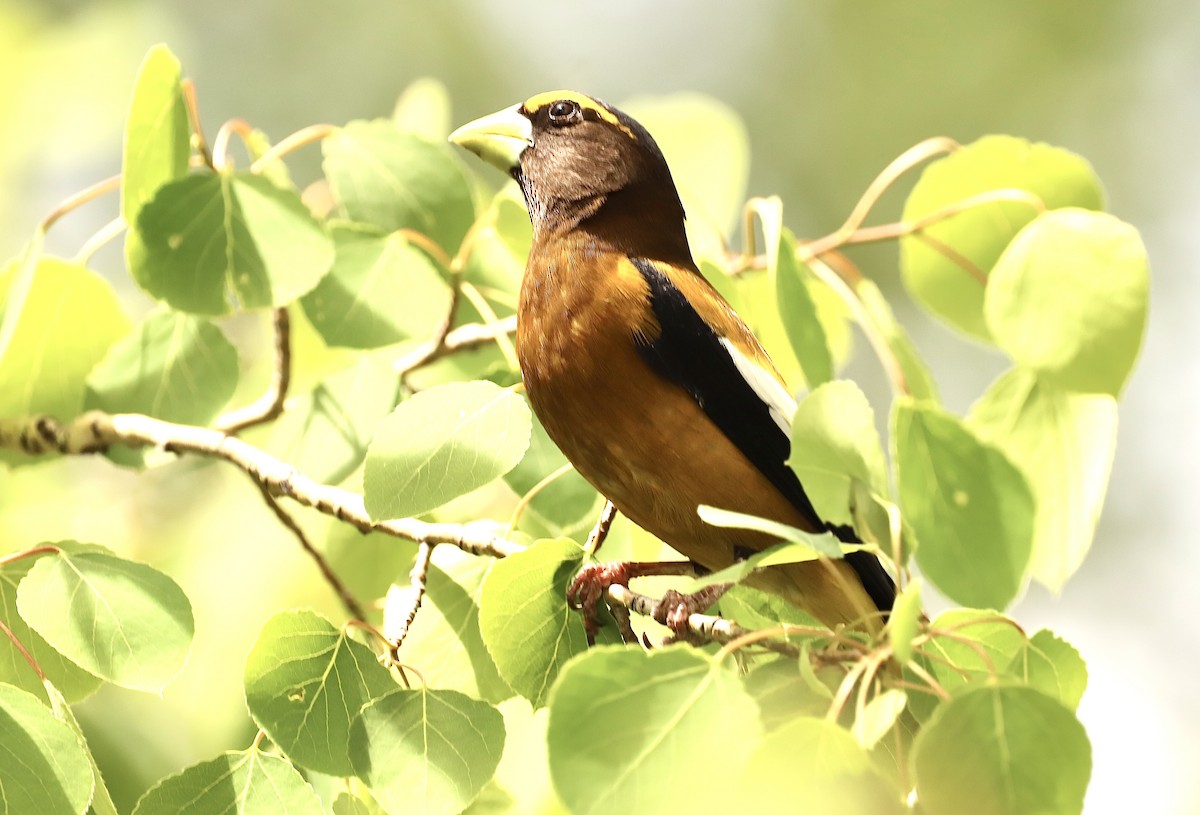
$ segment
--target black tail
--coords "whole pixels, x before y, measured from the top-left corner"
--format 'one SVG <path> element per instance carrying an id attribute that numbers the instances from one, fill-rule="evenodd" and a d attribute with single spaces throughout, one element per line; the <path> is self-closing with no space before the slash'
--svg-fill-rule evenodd
<path id="1" fill-rule="evenodd" d="M 883 612 L 891 611 L 895 597 L 895 584 L 875 555 L 864 551 L 858 551 L 847 554 L 845 559 L 857 573 L 866 591 L 878 609 Z M 863 543 L 850 526 L 827 524 L 826 528 L 844 543 Z"/>

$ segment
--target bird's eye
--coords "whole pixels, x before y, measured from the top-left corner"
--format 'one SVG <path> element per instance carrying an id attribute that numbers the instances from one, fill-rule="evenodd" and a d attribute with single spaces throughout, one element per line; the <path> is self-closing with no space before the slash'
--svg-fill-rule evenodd
<path id="1" fill-rule="evenodd" d="M 579 105 L 573 101 L 565 99 L 556 101 L 549 106 L 548 115 L 551 123 L 559 126 L 568 124 L 576 120 L 580 113 Z"/>

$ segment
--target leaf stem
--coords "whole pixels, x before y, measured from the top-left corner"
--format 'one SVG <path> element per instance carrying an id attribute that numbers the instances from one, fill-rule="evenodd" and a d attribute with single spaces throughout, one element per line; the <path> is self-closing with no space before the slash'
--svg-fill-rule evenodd
<path id="1" fill-rule="evenodd" d="M 320 142 L 340 129 L 336 126 L 328 124 L 318 124 L 305 127 L 287 136 L 272 146 L 261 156 L 251 163 L 250 172 L 255 174 L 263 172 L 269 164 L 286 156 L 298 149 L 309 144 Z"/>
<path id="2" fill-rule="evenodd" d="M 6 635 L 37 675 L 42 682 L 45 682 L 47 678 L 43 670 L 37 661 L 27 649 L 11 629 L 7 626 L 3 620 L 0 620 L 0 630 Z"/>
<path id="3" fill-rule="evenodd" d="M 121 175 L 116 175 L 96 183 L 69 197 L 52 209 L 39 223 L 38 227 L 43 233 L 47 230 L 62 217 L 73 210 L 102 196 L 119 189 L 121 182 Z"/>

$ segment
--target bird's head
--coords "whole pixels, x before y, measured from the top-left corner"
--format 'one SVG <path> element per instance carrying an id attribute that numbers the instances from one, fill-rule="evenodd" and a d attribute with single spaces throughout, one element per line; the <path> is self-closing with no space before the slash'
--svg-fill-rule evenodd
<path id="1" fill-rule="evenodd" d="M 522 187 L 536 233 L 547 235 L 580 227 L 637 255 L 647 249 L 644 243 L 680 243 L 686 253 L 682 206 L 662 152 L 645 128 L 624 113 L 593 98 L 574 91 L 559 90 L 538 94 L 519 104 L 464 125 L 452 133 L 449 139 L 512 175 Z"/>

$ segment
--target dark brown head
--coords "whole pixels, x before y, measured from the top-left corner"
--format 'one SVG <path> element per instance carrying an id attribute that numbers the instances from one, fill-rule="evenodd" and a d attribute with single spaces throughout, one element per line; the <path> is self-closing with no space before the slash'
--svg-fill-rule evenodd
<path id="1" fill-rule="evenodd" d="M 513 175 L 522 187 L 538 241 L 578 228 L 628 254 L 675 260 L 689 257 L 684 229 L 684 211 L 663 155 L 647 130 L 627 115 L 592 98 L 573 91 L 554 91 L 535 95 L 523 103 L 462 126 L 449 139 Z"/>

